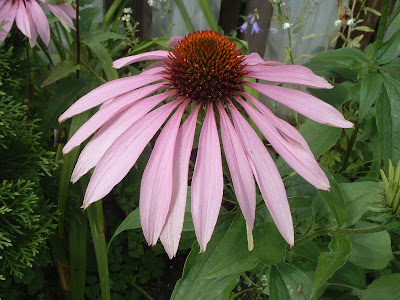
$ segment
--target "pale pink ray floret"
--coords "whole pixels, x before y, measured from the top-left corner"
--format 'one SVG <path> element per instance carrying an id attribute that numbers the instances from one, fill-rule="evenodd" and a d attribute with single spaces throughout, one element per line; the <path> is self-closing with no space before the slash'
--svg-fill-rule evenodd
<path id="1" fill-rule="evenodd" d="M 296 129 L 285 121 L 277 117 L 263 104 L 254 97 L 244 91 L 245 86 L 261 93 L 317 122 L 343 128 L 350 128 L 354 125 L 346 120 L 338 110 L 306 92 L 269 84 L 244 81 L 244 77 L 316 88 L 333 88 L 328 82 L 303 66 L 286 65 L 272 61 L 264 62 L 258 54 L 242 56 L 229 39 L 212 31 L 192 33 L 186 37 L 176 37 L 171 40 L 171 51 L 157 50 L 120 59 L 114 62 L 114 67 L 120 68 L 133 63 L 149 60 L 155 61 L 139 75 L 114 80 L 95 89 L 77 101 L 58 118 L 60 122 L 100 105 L 100 109 L 75 133 L 64 147 L 63 152 L 68 153 L 94 134 L 81 153 L 70 180 L 74 182 L 95 167 L 82 204 L 84 208 L 106 196 L 129 172 L 146 146 L 162 126 L 141 181 L 139 207 L 143 233 L 150 246 L 156 244 L 159 238 L 170 258 L 174 257 L 177 251 L 184 221 L 189 181 L 191 184 L 191 211 L 195 230 L 201 251 L 205 251 L 216 224 L 223 197 L 224 185 L 221 148 L 223 149 L 238 202 L 249 228 L 254 228 L 257 184 L 272 217 L 283 237 L 290 245 L 294 245 L 294 232 L 291 213 L 282 179 L 274 162 L 264 144 L 246 118 L 250 118 L 275 150 L 297 173 L 318 189 L 329 190 L 329 181 L 315 159 L 306 141 Z M 202 123 L 192 179 L 188 174 L 197 123 Z M 199 110 L 204 110 L 204 120 L 199 119 Z M 222 49 L 230 55 L 218 56 Z"/>
<path id="2" fill-rule="evenodd" d="M 29 39 L 32 48 L 36 43 L 38 35 L 47 47 L 50 40 L 50 27 L 46 16 L 43 10 L 42 6 L 48 8 L 60 21 L 67 30 L 74 27 L 72 20 L 75 16 L 75 9 L 65 3 L 59 4 L 49 4 L 44 1 L 46 0 L 0 0 L 0 24 L 4 25 L 0 28 L 4 31 L 0 31 L 0 44 L 5 40 L 14 22 L 22 33 L 29 38 Z"/>

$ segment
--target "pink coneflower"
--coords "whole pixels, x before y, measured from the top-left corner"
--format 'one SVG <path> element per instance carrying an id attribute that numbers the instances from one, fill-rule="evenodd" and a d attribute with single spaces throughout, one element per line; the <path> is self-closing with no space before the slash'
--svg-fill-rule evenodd
<path id="1" fill-rule="evenodd" d="M 56 16 L 67 29 L 74 28 L 71 18 L 74 18 L 75 14 L 74 9 L 66 4 L 46 4 L 44 0 L 0 0 L 0 24 L 4 24 L 1 28 L 4 32 L 0 31 L 0 43 L 4 41 L 12 26 L 15 20 L 17 26 L 23 34 L 29 38 L 31 47 L 35 45 L 38 36 L 38 34 L 46 46 L 48 46 L 50 39 L 50 27 L 46 16 L 42 8 L 38 3 L 42 3 L 46 7 Z"/>
<path id="2" fill-rule="evenodd" d="M 120 59 L 114 62 L 114 67 L 119 68 L 143 60 L 158 60 L 139 75 L 114 80 L 97 88 L 76 102 L 59 118 L 59 122 L 103 103 L 99 110 L 80 128 L 64 147 L 63 152 L 68 153 L 94 133 L 93 137 L 81 153 L 70 180 L 75 182 L 92 168 L 96 167 L 86 191 L 83 208 L 107 195 L 128 173 L 145 147 L 174 111 L 158 137 L 142 178 L 139 203 L 142 229 L 148 244 L 155 245 L 159 237 L 169 256 L 173 257 L 177 250 L 183 224 L 187 192 L 189 163 L 199 110 L 203 110 L 205 115 L 199 139 L 198 150 L 191 186 L 191 209 L 196 235 L 202 251 L 205 251 L 218 218 L 224 188 L 220 141 L 215 117 L 217 111 L 222 143 L 238 202 L 249 227 L 253 228 L 255 216 L 256 192 L 255 182 L 257 182 L 266 204 L 281 234 L 291 246 L 295 242 L 291 214 L 284 186 L 279 173 L 265 146 L 242 114 L 247 114 L 255 123 L 268 141 L 293 169 L 318 189 L 329 190 L 329 181 L 315 160 L 305 140 L 295 128 L 277 117 L 264 105 L 243 90 L 245 86 L 253 89 L 320 123 L 346 128 L 353 127 L 335 108 L 304 92 L 279 86 L 244 81 L 244 77 L 300 85 L 315 88 L 332 88 L 329 83 L 303 66 L 283 65 L 277 62 L 264 62 L 258 54 L 243 56 L 229 38 L 212 31 L 194 32 L 181 39 L 175 37 L 171 51 L 154 51 Z M 181 126 L 182 117 L 185 112 L 190 113 Z"/>

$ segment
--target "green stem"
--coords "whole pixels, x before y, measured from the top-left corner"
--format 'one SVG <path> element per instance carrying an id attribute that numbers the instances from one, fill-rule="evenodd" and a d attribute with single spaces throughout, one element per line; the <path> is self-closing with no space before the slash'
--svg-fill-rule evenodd
<path id="1" fill-rule="evenodd" d="M 342 163 L 342 167 L 340 172 L 344 172 L 346 170 L 351 153 L 353 146 L 355 142 L 356 137 L 360 128 L 360 123 L 357 123 L 351 137 L 347 147 L 345 155 Z"/>
<path id="2" fill-rule="evenodd" d="M 289 28 L 288 31 L 288 36 L 289 46 L 289 50 L 288 48 L 290 60 L 292 64 L 295 64 L 294 61 L 292 53 L 292 48 L 291 33 Z"/>
<path id="3" fill-rule="evenodd" d="M 378 49 L 379 49 L 383 42 L 384 37 L 387 27 L 388 20 L 388 16 L 390 4 L 390 0 L 383 0 L 380 19 L 379 24 L 377 35 L 377 39 L 375 45 L 375 53 L 376 53 Z"/>
<path id="4" fill-rule="evenodd" d="M 95 252 L 97 264 L 101 290 L 102 300 L 110 300 L 110 285 L 108 263 L 107 252 L 107 248 L 105 239 L 103 214 L 102 201 L 100 200 L 92 204 L 87 208 L 87 212 L 89 220 L 91 231 Z"/>
<path id="5" fill-rule="evenodd" d="M 103 23 L 107 25 L 110 25 L 112 21 L 115 14 L 115 13 L 123 0 L 116 0 L 112 2 L 112 4 L 109 9 L 105 15 L 104 20 L 103 18 Z"/>
<path id="6" fill-rule="evenodd" d="M 386 227 L 395 221 L 393 218 L 379 225 L 365 228 L 328 228 L 320 229 L 301 238 L 295 241 L 294 247 L 299 246 L 308 242 L 318 237 L 325 235 L 350 235 L 367 234 L 386 230 Z"/>
<path id="7" fill-rule="evenodd" d="M 136 284 L 132 282 L 132 285 L 139 291 L 148 299 L 150 300 L 154 300 L 155 299 L 143 289 L 143 288 Z"/>
<path id="8" fill-rule="evenodd" d="M 182 0 L 175 0 L 176 5 L 177 5 L 183 19 L 189 32 L 189 33 L 193 32 L 193 28 L 191 23 L 190 20 L 189 15 L 188 15 L 186 10 L 181 1 Z"/>

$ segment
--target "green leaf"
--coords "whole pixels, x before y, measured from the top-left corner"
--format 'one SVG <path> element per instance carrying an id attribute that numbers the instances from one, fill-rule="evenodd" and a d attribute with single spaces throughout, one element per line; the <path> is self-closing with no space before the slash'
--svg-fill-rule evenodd
<path id="1" fill-rule="evenodd" d="M 395 80 L 387 76 L 383 76 L 384 84 L 385 88 L 378 99 L 376 106 L 376 121 L 379 137 L 382 159 L 387 162 L 390 159 L 395 162 L 400 160 L 400 145 L 398 142 L 400 139 L 400 100 L 400 90 L 399 83 Z"/>
<path id="2" fill-rule="evenodd" d="M 391 249 L 391 242 L 390 237 L 387 231 L 383 231 L 381 232 L 373 233 L 362 235 L 354 235 L 350 237 L 352 244 L 352 252 L 349 257 L 349 261 L 358 266 L 367 269 L 371 269 L 380 270 L 386 267 L 389 261 L 393 259 L 393 255 Z"/>
<path id="3" fill-rule="evenodd" d="M 366 182 L 340 183 L 339 182 L 339 186 L 342 192 L 346 207 L 346 216 L 344 224 L 344 227 L 348 227 L 352 225 L 358 221 L 369 209 L 370 204 L 377 201 L 376 200 L 382 192 L 382 187 L 378 182 L 374 182 L 364 181 Z"/>
<path id="4" fill-rule="evenodd" d="M 333 177 L 331 173 L 326 171 L 327 176 L 329 179 L 331 187 L 330 191 L 318 190 L 320 194 L 327 204 L 328 205 L 336 220 L 338 227 L 341 227 L 344 223 L 346 211 L 345 208 L 345 203 L 343 197 L 342 192 L 334 177 Z"/>
<path id="5" fill-rule="evenodd" d="M 89 220 L 93 242 L 96 258 L 98 272 L 100 280 L 101 296 L 101 300 L 110 300 L 110 280 L 108 264 L 107 249 L 105 238 L 104 225 L 103 209 L 102 204 L 102 199 L 93 203 L 87 208 L 87 212 Z"/>
<path id="6" fill-rule="evenodd" d="M 391 274 L 382 277 L 376 280 L 371 284 L 367 288 L 361 297 L 361 300 L 377 300 L 375 299 L 383 300 L 398 300 L 400 297 L 400 274 Z"/>
<path id="7" fill-rule="evenodd" d="M 325 52 L 311 58 L 305 65 L 307 67 L 311 69 L 319 75 L 323 76 L 332 77 L 341 77 L 346 78 L 352 80 L 356 80 L 359 75 L 360 71 L 367 69 L 369 61 L 368 57 L 361 51 L 355 48 L 343 48 Z"/>
<path id="8" fill-rule="evenodd" d="M 398 57 L 398 49 L 400 45 L 400 31 L 396 31 L 390 39 L 386 42 L 382 44 L 382 45 L 377 52 L 376 57 L 379 64 L 386 64 Z"/>
<path id="9" fill-rule="evenodd" d="M 218 32 L 219 30 L 217 23 L 210 6 L 209 0 L 197 0 L 197 1 L 204 16 L 211 30 Z"/>
<path id="10" fill-rule="evenodd" d="M 343 236 L 334 236 L 329 244 L 329 248 L 332 252 L 326 252 L 322 253 L 318 259 L 318 265 L 316 271 L 314 280 L 314 284 L 312 294 L 314 295 L 317 290 L 340 268 L 347 262 L 347 258 L 350 254 L 352 250 L 351 245 L 351 241 L 347 238 Z"/>
<path id="11" fill-rule="evenodd" d="M 204 253 L 200 253 L 200 249 L 197 243 L 194 244 L 190 253 L 186 260 L 183 272 L 182 277 L 176 284 L 171 299 L 187 299 L 189 294 L 191 299 L 202 300 L 214 299 L 225 293 L 225 290 L 229 287 L 233 287 L 238 281 L 240 274 L 236 274 L 208 279 L 204 278 L 210 271 L 214 269 L 214 265 L 209 260 L 213 254 L 221 245 L 221 240 L 231 226 L 232 220 L 235 216 L 232 214 L 223 214 L 219 216 L 219 221 L 214 231 L 212 238 L 208 244 L 207 249 Z"/>
<path id="12" fill-rule="evenodd" d="M 359 116 L 359 121 L 362 121 L 370 109 L 372 105 L 377 98 L 381 91 L 383 81 L 381 76 L 377 73 L 370 73 L 362 80 L 361 85 L 360 99 Z"/>
<path id="13" fill-rule="evenodd" d="M 113 61 L 109 52 L 108 51 L 101 43 L 92 41 L 93 42 L 86 43 L 86 44 L 94 53 L 100 62 L 102 66 L 106 76 L 107 80 L 110 81 L 118 78 L 118 74 L 116 69 L 113 66 Z"/>
<path id="14" fill-rule="evenodd" d="M 374 32 L 375 30 L 371 28 L 370 28 L 367 26 L 358 26 L 353 29 L 356 30 L 366 32 Z"/>
<path id="15" fill-rule="evenodd" d="M 246 234 L 246 230 L 244 218 L 240 217 L 235 221 L 221 239 L 219 245 L 210 256 L 207 263 L 210 263 L 210 270 L 205 278 L 211 278 L 231 275 L 232 274 L 241 273 L 254 268 L 260 260 L 265 264 L 275 264 L 283 260 L 285 253 L 286 243 L 281 236 L 275 225 L 270 223 L 265 223 L 254 228 L 253 234 L 254 242 L 254 249 L 249 252 Z"/>
<path id="16" fill-rule="evenodd" d="M 289 264 L 283 262 L 272 267 L 270 278 L 270 291 L 270 299 L 275 300 L 307 300 L 311 299 L 312 282 L 308 276 L 302 271 Z"/>
<path id="17" fill-rule="evenodd" d="M 53 83 L 63 78 L 68 76 L 72 73 L 75 72 L 80 69 L 80 66 L 76 64 L 77 63 L 72 61 L 68 59 L 60 62 L 52 68 L 49 74 L 46 79 L 45 79 L 41 85 L 41 87 L 43 87 Z"/>
<path id="18" fill-rule="evenodd" d="M 108 246 L 109 247 L 115 237 L 125 230 L 132 230 L 136 229 L 141 228 L 140 217 L 139 212 L 139 208 L 137 208 L 129 214 L 119 226 L 118 226 L 110 240 Z"/>
<path id="19" fill-rule="evenodd" d="M 163 38 L 155 38 L 142 41 L 142 42 L 135 47 L 132 51 L 128 53 L 128 55 L 132 55 L 142 53 L 147 51 L 150 49 L 155 48 L 159 49 L 160 48 L 169 48 L 168 43 L 168 42 L 170 38 L 166 37 L 161 37 Z"/>
<path id="20" fill-rule="evenodd" d="M 90 31 L 86 32 L 82 35 L 82 37 L 81 41 L 86 44 L 104 42 L 111 39 L 112 40 L 122 40 L 126 38 L 126 36 L 121 34 L 116 33 L 108 30 L 108 29 L 105 25 L 101 24 L 97 24 L 91 28 Z"/>

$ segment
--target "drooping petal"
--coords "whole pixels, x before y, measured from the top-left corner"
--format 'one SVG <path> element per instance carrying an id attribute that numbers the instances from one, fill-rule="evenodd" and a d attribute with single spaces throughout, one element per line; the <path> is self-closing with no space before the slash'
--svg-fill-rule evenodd
<path id="1" fill-rule="evenodd" d="M 155 50 L 157 51 L 152 51 L 136 55 L 125 57 L 117 60 L 113 62 L 113 67 L 118 69 L 136 62 L 151 60 L 164 60 L 168 58 L 169 53 L 168 51 L 160 50 Z"/>
<path id="2" fill-rule="evenodd" d="M 30 38 L 31 34 L 30 24 L 28 16 L 26 10 L 25 6 L 22 1 L 18 1 L 17 3 L 16 1 L 17 7 L 17 9 L 15 19 L 17 27 L 18 27 L 23 34 L 29 38 Z"/>
<path id="3" fill-rule="evenodd" d="M 172 96 L 174 92 L 170 91 L 165 93 L 149 97 L 133 105 L 129 108 L 115 116 L 102 127 L 94 136 L 81 152 L 72 174 L 71 179 L 72 182 L 76 182 L 79 178 L 88 172 L 91 168 L 95 167 L 102 157 L 117 138 L 136 122 L 149 112 L 153 108 L 167 98 Z"/>
<path id="4" fill-rule="evenodd" d="M 2 6 L 0 12 L 0 24 L 5 21 L 5 24 L 1 27 L 0 36 L 0 42 L 5 40 L 14 22 L 14 21 L 16 14 L 17 7 L 17 3 L 12 4 L 12 1 L 6 1 Z"/>
<path id="5" fill-rule="evenodd" d="M 46 16 L 43 10 L 40 6 L 36 1 L 25 1 L 27 12 L 31 15 L 31 19 L 36 30 L 42 40 L 46 46 L 48 46 L 50 39 L 50 29 L 48 21 Z"/>
<path id="6" fill-rule="evenodd" d="M 171 201 L 167 218 L 160 236 L 160 239 L 170 259 L 171 259 L 176 255 L 183 226 L 187 196 L 188 176 L 190 157 L 192 149 L 196 125 L 197 117 L 200 105 L 196 105 L 192 113 L 180 128 L 176 139 L 173 162 L 173 183 Z"/>
<path id="7" fill-rule="evenodd" d="M 143 75 L 139 75 L 133 76 L 117 79 L 106 83 L 98 87 L 78 100 L 68 109 L 59 117 L 58 121 L 61 122 L 73 116 L 95 107 L 112 98 L 114 98 L 147 84 L 163 80 L 163 76 L 155 74 L 151 75 Z"/>
<path id="8" fill-rule="evenodd" d="M 243 144 L 251 165 L 257 182 L 266 204 L 272 217 L 274 220 L 277 227 L 284 238 L 290 245 L 294 245 L 294 234 L 292 218 L 284 186 L 279 173 L 273 161 L 264 145 L 257 135 L 251 127 L 231 103 L 229 106 L 235 127 L 237 133 Z"/>
<path id="9" fill-rule="evenodd" d="M 191 200 L 192 214 L 196 234 L 202 253 L 206 250 L 207 244 L 211 238 L 218 216 L 222 200 L 223 192 L 223 179 L 221 154 L 217 129 L 212 105 L 209 105 L 200 135 L 198 151 L 192 181 L 192 196 Z"/>
<path id="10" fill-rule="evenodd" d="M 112 188 L 122 180 L 133 166 L 147 144 L 162 125 L 170 114 L 181 102 L 180 100 L 175 100 L 166 104 L 151 112 L 134 124 L 119 137 L 106 152 L 97 165 L 89 182 L 85 195 L 82 207 L 86 208 L 92 203 L 106 196 L 112 189 Z"/>
<path id="11" fill-rule="evenodd" d="M 283 64 L 281 62 L 273 61 L 264 61 L 258 53 L 252 53 L 248 55 L 243 56 L 245 57 L 244 62 L 247 66 L 260 65 L 258 64 L 269 66 L 278 66 Z"/>
<path id="12" fill-rule="evenodd" d="M 46 4 L 46 5 L 51 12 L 58 18 L 66 30 L 69 31 L 69 27 L 70 28 L 76 29 L 75 28 L 72 21 L 70 16 L 66 13 L 67 10 L 65 11 L 61 5 L 50 4 Z"/>
<path id="13" fill-rule="evenodd" d="M 165 68 L 161 66 L 157 67 L 151 68 L 149 68 L 141 72 L 143 73 L 140 74 L 145 75 L 162 74 L 165 70 Z"/>
<path id="14" fill-rule="evenodd" d="M 175 143 L 182 115 L 190 100 L 186 100 L 180 107 L 167 123 L 161 132 L 153 149 L 147 165 L 144 171 L 141 182 L 139 208 L 140 208 L 140 216 L 142 228 L 145 238 L 149 245 L 155 245 L 159 237 L 165 222 L 169 209 L 171 200 L 173 181 L 173 164 Z"/>
<path id="15" fill-rule="evenodd" d="M 242 99 L 238 97 L 236 99 L 243 107 L 272 146 L 293 169 L 301 176 L 317 188 L 325 190 L 329 190 L 330 185 L 328 179 L 312 155 L 311 155 L 298 144 L 293 144 L 287 141 L 272 124 L 271 122 Z"/>
<path id="16" fill-rule="evenodd" d="M 311 70 L 303 66 L 297 65 L 289 65 L 269 66 L 258 64 L 259 65 L 247 66 L 243 70 L 248 73 L 246 77 L 269 81 L 274 82 L 292 84 L 296 85 L 300 85 L 313 88 L 332 88 L 334 87 L 330 84 L 323 78 L 314 74 Z"/>
<path id="17" fill-rule="evenodd" d="M 258 100 L 254 97 L 247 93 L 243 92 L 240 94 L 253 103 L 256 107 L 275 127 L 280 133 L 283 136 L 289 141 L 290 139 L 293 144 L 299 143 L 299 147 L 300 146 L 312 156 L 313 154 L 306 141 L 302 135 L 300 134 L 298 130 L 291 125 L 285 121 L 277 117 L 274 113 Z"/>
<path id="18" fill-rule="evenodd" d="M 352 128 L 353 124 L 345 119 L 340 112 L 330 105 L 311 95 L 304 92 L 287 88 L 264 84 L 249 82 L 244 83 L 265 95 L 317 122 L 328 125 L 343 128 Z"/>
<path id="19" fill-rule="evenodd" d="M 256 198 L 256 193 L 255 184 L 252 171 L 240 140 L 227 114 L 221 104 L 217 105 L 220 117 L 221 132 L 223 147 L 234 187 L 235 193 L 241 209 L 248 225 L 252 230 L 254 225 Z"/>
<path id="20" fill-rule="evenodd" d="M 133 103 L 149 95 L 162 88 L 164 84 L 162 83 L 156 84 L 144 87 L 125 94 L 119 97 L 112 102 L 101 109 L 92 116 L 88 121 L 84 123 L 72 137 L 64 147 L 62 152 L 65 154 L 69 152 L 79 145 L 90 136 L 104 124 L 108 121 L 114 116 L 120 112 L 124 110 Z"/>
<path id="21" fill-rule="evenodd" d="M 73 18 L 75 18 L 76 14 L 76 12 L 74 8 L 66 3 L 62 3 L 62 4 L 57 5 L 62 11 L 70 17 Z"/>

